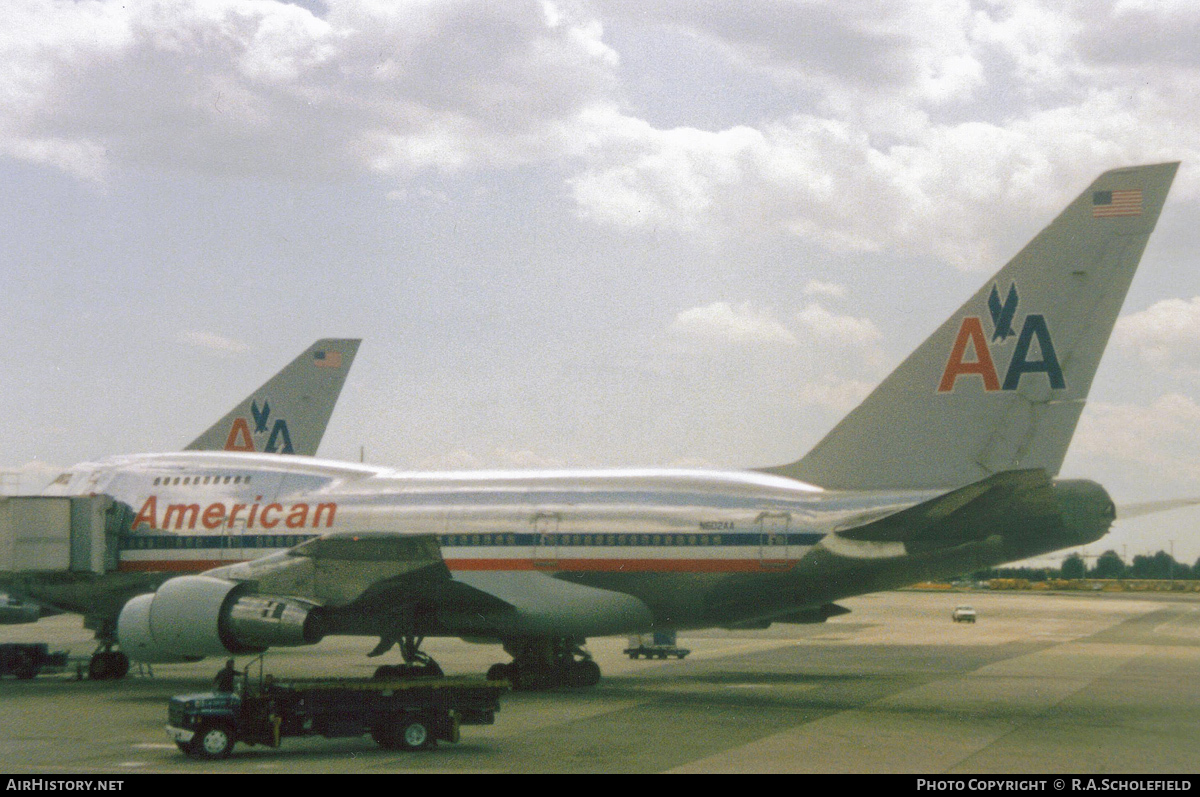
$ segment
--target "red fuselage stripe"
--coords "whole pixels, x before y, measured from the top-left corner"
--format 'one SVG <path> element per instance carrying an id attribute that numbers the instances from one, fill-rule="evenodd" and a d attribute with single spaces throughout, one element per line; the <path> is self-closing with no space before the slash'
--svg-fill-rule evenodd
<path id="1" fill-rule="evenodd" d="M 522 559 L 449 559 L 444 562 L 450 571 L 539 571 L 562 572 L 672 572 L 717 573 L 775 571 L 790 566 L 794 560 L 769 559 L 589 559 Z M 120 563 L 120 570 L 130 572 L 198 572 L 235 563 L 235 561 L 197 560 L 159 560 L 127 561 Z"/>

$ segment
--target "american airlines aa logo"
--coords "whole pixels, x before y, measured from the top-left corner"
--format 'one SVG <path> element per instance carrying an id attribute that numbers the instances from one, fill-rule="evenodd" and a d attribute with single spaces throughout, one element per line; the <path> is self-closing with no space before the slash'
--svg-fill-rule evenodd
<path id="1" fill-rule="evenodd" d="M 1026 314 L 1019 333 L 1013 329 L 1020 297 L 1014 282 L 1002 302 L 998 288 L 994 283 L 988 299 L 988 307 L 993 329 L 991 341 L 987 341 L 980 316 L 970 316 L 963 318 L 938 387 L 938 393 L 952 392 L 959 377 L 976 376 L 981 377 L 984 391 L 1015 391 L 1026 374 L 1045 373 L 1053 390 L 1066 389 L 1065 381 L 1044 314 Z M 995 363 L 996 357 L 1014 335 L 1017 339 L 1002 384 Z M 973 350 L 973 359 L 967 360 L 968 349 Z"/>
<path id="2" fill-rule="evenodd" d="M 269 404 L 265 399 L 260 411 L 256 401 L 252 401 L 251 410 L 255 426 L 252 434 L 248 422 L 244 417 L 235 418 L 223 448 L 228 451 L 255 452 L 259 451 L 255 444 L 255 438 L 267 435 L 270 412 Z M 294 452 L 286 420 L 276 418 L 261 452 L 272 453 L 290 454 Z"/>

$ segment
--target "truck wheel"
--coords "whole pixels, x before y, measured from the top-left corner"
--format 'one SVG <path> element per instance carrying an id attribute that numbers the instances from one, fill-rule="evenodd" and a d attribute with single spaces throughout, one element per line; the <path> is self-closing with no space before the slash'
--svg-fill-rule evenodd
<path id="1" fill-rule="evenodd" d="M 236 734 L 231 727 L 223 723 L 208 723 L 203 725 L 198 729 L 189 746 L 188 753 L 194 757 L 212 760 L 223 759 L 229 757 L 236 742 Z"/>
<path id="2" fill-rule="evenodd" d="M 501 663 L 497 663 L 490 666 L 486 673 L 486 679 L 490 681 L 510 680 L 510 665 Z"/>
<path id="3" fill-rule="evenodd" d="M 421 714 L 410 714 L 401 718 L 396 730 L 396 736 L 400 749 L 413 750 L 431 749 L 436 743 L 433 726 L 428 717 Z"/>

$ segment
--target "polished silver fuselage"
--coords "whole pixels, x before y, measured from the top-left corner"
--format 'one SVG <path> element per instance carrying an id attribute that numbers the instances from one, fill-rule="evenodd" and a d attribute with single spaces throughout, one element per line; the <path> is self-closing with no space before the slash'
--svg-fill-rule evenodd
<path id="1" fill-rule="evenodd" d="M 425 611 L 408 614 L 419 633 L 491 638 L 527 634 L 581 636 L 634 632 L 653 627 L 755 626 L 775 620 L 812 621 L 814 610 L 838 598 L 966 571 L 1051 550 L 1103 533 L 1099 516 L 1067 534 L 995 535 L 944 548 L 913 552 L 902 542 L 864 542 L 839 535 L 938 496 L 932 491 L 827 491 L 789 479 L 755 472 L 689 470 L 540 471 L 418 473 L 311 459 L 224 453 L 185 453 L 120 457 L 74 467 L 46 491 L 54 495 L 108 494 L 121 506 L 119 572 L 158 581 L 172 574 L 217 570 L 222 577 L 254 581 L 281 562 L 293 563 L 291 551 L 315 538 L 390 539 L 407 536 L 434 540 L 457 590 L 439 590 Z M 390 576 L 386 564 L 342 562 L 336 578 L 314 576 L 305 597 L 331 607 L 350 606 Z M 373 620 L 346 620 L 345 633 L 378 633 Z M 63 589 L 52 603 L 72 609 Z M 487 612 L 473 595 L 497 600 Z"/>

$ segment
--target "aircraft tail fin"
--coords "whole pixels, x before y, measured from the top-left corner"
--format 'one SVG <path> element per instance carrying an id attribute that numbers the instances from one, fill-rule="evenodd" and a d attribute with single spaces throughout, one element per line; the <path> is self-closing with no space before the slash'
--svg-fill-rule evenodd
<path id="1" fill-rule="evenodd" d="M 1101 357 L 1146 244 L 1155 225 L 1179 163 L 1166 163 L 1108 171 L 1101 176 L 995 275 L 800 461 L 762 470 L 832 489 L 955 488 L 1006 470 L 1039 468 L 1054 476 L 1060 468 Z"/>
<path id="2" fill-rule="evenodd" d="M 186 450 L 216 451 L 223 450 L 308 455 L 315 455 L 361 341 L 357 339 L 323 339 L 317 341 L 277 374 L 248 396 L 230 412 L 187 446 Z"/>

